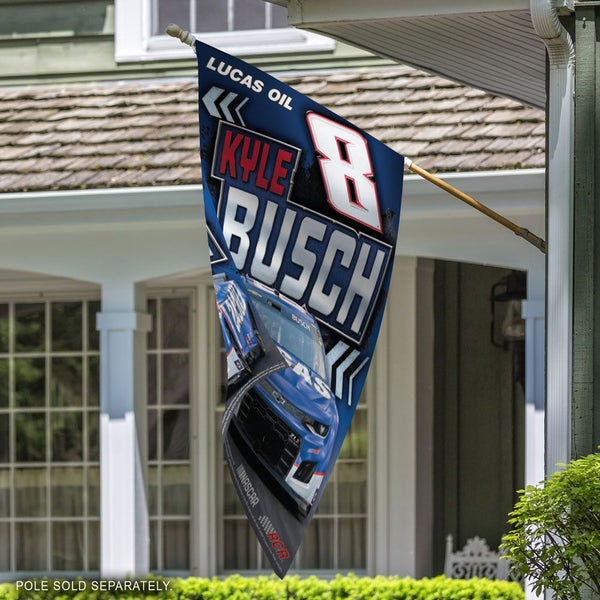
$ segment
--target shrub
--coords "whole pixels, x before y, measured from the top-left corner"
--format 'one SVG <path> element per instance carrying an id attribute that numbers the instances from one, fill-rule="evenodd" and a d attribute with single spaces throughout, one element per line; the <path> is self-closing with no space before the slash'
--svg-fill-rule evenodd
<path id="1" fill-rule="evenodd" d="M 86 590 L 54 591 L 54 580 L 45 580 L 48 591 L 26 591 L 22 589 L 17 590 L 15 584 L 0 584 L 0 600 L 111 600 L 115 598 L 122 600 L 147 600 L 154 598 L 161 600 L 524 600 L 523 590 L 515 583 L 482 579 L 460 580 L 448 579 L 442 576 L 418 580 L 407 578 L 378 576 L 373 578 L 339 575 L 331 581 L 323 580 L 316 577 L 300 578 L 296 576 L 288 576 L 281 580 L 274 577 L 243 577 L 235 575 L 222 580 L 197 578 L 171 579 L 167 590 L 152 595 L 147 592 L 113 592 L 92 590 L 92 582 L 88 582 Z M 152 578 L 153 581 L 166 581 L 161 578 Z M 72 587 L 77 588 L 84 585 L 77 583 Z"/>
<path id="2" fill-rule="evenodd" d="M 583 589 L 587 588 L 600 596 L 600 454 L 593 454 L 586 457 L 572 461 L 561 471 L 555 473 L 539 486 L 529 486 L 523 491 L 509 519 L 513 529 L 504 539 L 502 546 L 518 572 L 530 577 L 538 595 L 546 588 L 554 591 L 557 597 L 570 600 L 581 599 Z"/>

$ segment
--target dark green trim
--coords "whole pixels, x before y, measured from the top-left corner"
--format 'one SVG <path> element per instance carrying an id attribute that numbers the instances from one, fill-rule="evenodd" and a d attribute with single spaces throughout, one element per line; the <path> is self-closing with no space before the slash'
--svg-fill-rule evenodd
<path id="1" fill-rule="evenodd" d="M 600 175 L 599 123 L 600 115 L 599 41 L 600 29 L 600 7 L 577 5 L 576 10 L 575 35 L 576 61 L 575 123 L 574 209 L 573 278 L 573 340 L 572 457 L 577 458 L 596 451 L 600 441 L 600 354 L 597 350 L 600 343 L 600 295 L 597 288 L 600 281 L 600 203 L 598 179 Z"/>

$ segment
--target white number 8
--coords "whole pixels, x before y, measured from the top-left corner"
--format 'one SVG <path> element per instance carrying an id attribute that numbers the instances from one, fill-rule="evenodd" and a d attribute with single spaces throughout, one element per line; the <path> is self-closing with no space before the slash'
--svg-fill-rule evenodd
<path id="1" fill-rule="evenodd" d="M 321 155 L 319 161 L 328 200 L 335 210 L 381 233 L 382 229 L 375 183 L 372 179 L 372 168 L 366 140 L 359 132 L 315 113 L 308 113 L 307 120 L 315 148 Z"/>

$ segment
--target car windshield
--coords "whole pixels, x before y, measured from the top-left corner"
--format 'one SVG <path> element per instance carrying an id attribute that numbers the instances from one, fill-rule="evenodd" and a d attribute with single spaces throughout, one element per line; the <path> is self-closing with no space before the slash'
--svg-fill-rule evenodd
<path id="1" fill-rule="evenodd" d="M 254 307 L 257 313 L 273 340 L 284 349 L 295 356 L 298 360 L 306 365 L 326 381 L 327 380 L 321 336 L 317 326 L 302 313 L 294 310 L 286 303 L 277 301 L 264 294 L 260 289 L 248 286 L 248 290 Z"/>

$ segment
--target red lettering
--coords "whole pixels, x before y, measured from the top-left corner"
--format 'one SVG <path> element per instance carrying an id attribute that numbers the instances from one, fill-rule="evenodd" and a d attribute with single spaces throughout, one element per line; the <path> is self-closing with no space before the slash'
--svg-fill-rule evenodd
<path id="1" fill-rule="evenodd" d="M 269 181 L 264 176 L 270 148 L 270 144 L 264 142 L 262 149 L 259 168 L 256 179 L 256 185 L 262 189 L 267 190 L 269 186 Z"/>
<path id="2" fill-rule="evenodd" d="M 267 537 L 276 551 L 279 558 L 282 559 L 289 558 L 289 553 L 285 547 L 285 545 L 280 539 L 276 531 L 271 533 L 267 533 Z"/>
<path id="3" fill-rule="evenodd" d="M 255 169 L 258 161 L 258 157 L 261 145 L 260 140 L 255 140 L 252 150 L 252 155 L 249 154 L 251 139 L 250 137 L 244 136 L 244 138 L 240 160 L 240 165 L 243 171 L 242 176 L 243 181 L 247 183 L 251 174 Z"/>
<path id="4" fill-rule="evenodd" d="M 279 183 L 279 180 L 288 176 L 288 169 L 282 165 L 285 163 L 289 164 L 292 160 L 292 156 L 291 152 L 282 149 L 278 149 L 272 178 L 271 180 L 270 191 L 282 197 L 285 189 L 284 186 Z"/>
<path id="5" fill-rule="evenodd" d="M 220 174 L 224 174 L 227 167 L 229 164 L 229 173 L 232 178 L 236 178 L 236 168 L 235 153 L 241 142 L 244 135 L 237 133 L 232 143 L 232 132 L 228 130 L 226 131 L 221 156 L 221 160 L 219 168 Z"/>

